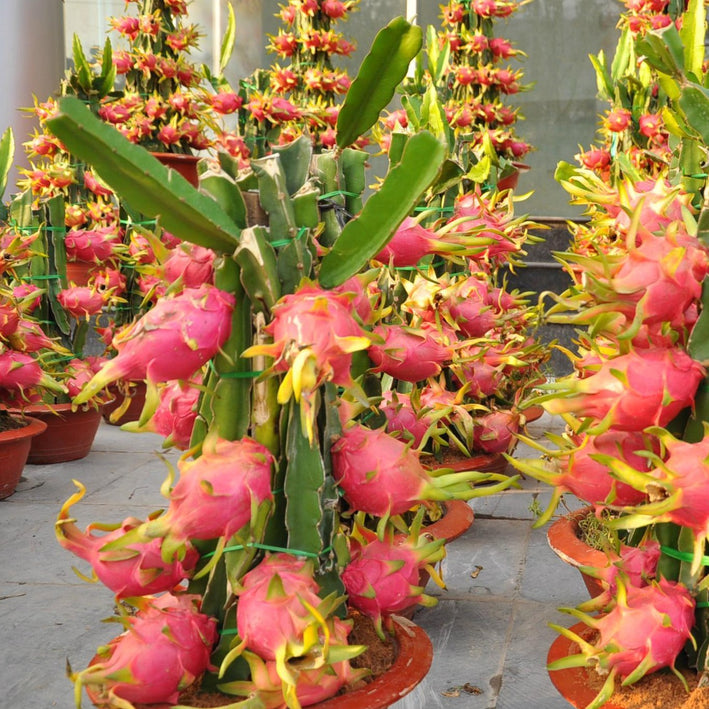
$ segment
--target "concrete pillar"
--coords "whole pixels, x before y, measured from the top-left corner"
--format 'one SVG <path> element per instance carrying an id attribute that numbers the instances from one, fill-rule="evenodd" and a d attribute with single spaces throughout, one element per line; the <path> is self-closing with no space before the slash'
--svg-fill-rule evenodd
<path id="1" fill-rule="evenodd" d="M 21 144 L 26 141 L 36 126 L 36 122 L 18 109 L 33 106 L 33 95 L 41 101 L 57 93 L 64 71 L 64 0 L 1 0 L 0 5 L 0 25 L 3 29 L 3 36 L 0 45 L 0 66 L 4 67 L 0 75 L 0 133 L 10 126 L 13 130 L 16 144 L 15 166 L 10 175 L 5 199 L 15 191 L 15 185 L 18 177 L 17 166 L 28 167 Z"/>

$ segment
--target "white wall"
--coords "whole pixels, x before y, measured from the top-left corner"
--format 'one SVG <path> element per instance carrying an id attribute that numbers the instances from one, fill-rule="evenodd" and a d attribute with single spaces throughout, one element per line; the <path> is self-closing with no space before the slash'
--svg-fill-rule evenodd
<path id="1" fill-rule="evenodd" d="M 13 130 L 16 144 L 16 166 L 10 173 L 7 196 L 15 191 L 14 186 L 19 175 L 17 166 L 28 167 L 21 144 L 29 138 L 37 124 L 28 114 L 21 112 L 20 108 L 32 107 L 34 95 L 40 100 L 44 100 L 55 92 L 64 73 L 64 45 L 63 0 L 1 0 L 0 5 L 0 26 L 4 28 L 0 45 L 0 66 L 4 67 L 0 75 L 0 133 L 10 126 Z"/>

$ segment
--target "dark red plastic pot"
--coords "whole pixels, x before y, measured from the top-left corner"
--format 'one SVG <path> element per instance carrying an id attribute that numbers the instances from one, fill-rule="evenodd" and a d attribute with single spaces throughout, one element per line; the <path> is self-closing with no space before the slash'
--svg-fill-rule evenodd
<path id="1" fill-rule="evenodd" d="M 46 429 L 32 440 L 27 462 L 31 464 L 54 464 L 84 458 L 90 451 L 101 420 L 101 407 L 96 408 L 89 406 L 72 411 L 71 403 L 44 405 L 39 404 L 26 407 L 23 412 L 46 423 Z"/>
<path id="2" fill-rule="evenodd" d="M 108 391 L 114 398 L 103 406 L 103 417 L 106 422 L 112 425 L 119 425 L 138 420 L 145 404 L 146 392 L 146 383 L 142 382 L 122 382 L 120 386 L 112 385 L 108 386 Z M 125 410 L 119 416 L 117 412 L 124 403 L 126 396 L 130 396 L 130 402 Z"/>
<path id="3" fill-rule="evenodd" d="M 6 498 L 14 493 L 21 477 L 22 472 L 27 462 L 33 438 L 41 434 L 46 428 L 46 423 L 34 417 L 24 417 L 26 425 L 21 428 L 0 432 L 0 499 Z"/>
<path id="4" fill-rule="evenodd" d="M 192 155 L 173 153 L 152 153 L 162 164 L 176 171 L 195 187 L 199 186 L 199 179 L 197 167 L 200 157 Z"/>

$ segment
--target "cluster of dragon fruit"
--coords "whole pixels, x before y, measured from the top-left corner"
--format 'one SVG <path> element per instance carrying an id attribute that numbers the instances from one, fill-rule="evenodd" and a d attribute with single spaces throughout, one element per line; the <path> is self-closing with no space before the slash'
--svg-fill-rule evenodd
<path id="1" fill-rule="evenodd" d="M 566 421 L 566 433 L 552 436 L 553 450 L 540 446 L 546 461 L 515 461 L 517 467 L 553 486 L 553 500 L 539 522 L 548 521 L 566 492 L 587 503 L 605 534 L 608 565 L 583 571 L 600 579 L 604 590 L 599 596 L 569 612 L 598 632 L 590 641 L 567 629 L 553 626 L 580 646 L 579 653 L 552 664 L 551 669 L 594 665 L 607 679 L 590 707 L 601 707 L 613 693 L 616 679 L 626 686 L 661 668 L 691 667 L 706 674 L 706 636 L 703 617 L 707 591 L 705 556 L 709 519 L 706 509 L 707 459 L 707 412 L 703 404 L 706 375 L 704 284 L 709 266 L 709 254 L 701 225 L 704 218 L 700 194 L 690 189 L 698 177 L 685 162 L 692 146 L 684 145 L 671 159 L 682 166 L 681 175 L 668 168 L 667 137 L 659 117 L 657 141 L 645 131 L 652 117 L 647 111 L 646 98 L 669 105 L 653 66 L 632 66 L 646 77 L 624 127 L 611 128 L 611 149 L 605 166 L 589 165 L 584 152 L 581 169 L 562 163 L 556 176 L 577 204 L 584 205 L 589 222 L 576 224 L 570 249 L 557 255 L 573 283 L 546 312 L 550 321 L 577 325 L 578 350 L 572 355 L 576 373 L 547 386 L 542 406 Z M 628 3 L 629 13 L 624 19 L 624 37 L 646 34 L 633 20 L 665 10 L 666 3 Z M 679 37 L 677 27 L 698 17 L 703 27 L 703 7 L 692 4 L 677 22 L 652 23 Z M 636 56 L 641 50 L 621 40 L 618 51 L 621 57 Z M 648 146 L 627 150 L 630 134 L 650 139 Z M 695 116 L 677 114 L 674 106 L 662 114 L 672 120 L 695 120 Z M 603 118 L 604 131 L 619 113 L 617 109 Z M 650 161 L 633 160 L 642 152 Z M 626 151 L 613 159 L 615 149 Z"/>

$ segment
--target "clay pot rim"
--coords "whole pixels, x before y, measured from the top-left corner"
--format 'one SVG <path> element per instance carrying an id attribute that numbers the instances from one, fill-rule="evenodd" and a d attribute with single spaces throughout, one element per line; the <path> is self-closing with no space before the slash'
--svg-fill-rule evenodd
<path id="1" fill-rule="evenodd" d="M 460 500 L 450 500 L 440 504 L 444 508 L 444 512 L 440 519 L 422 528 L 422 532 L 430 535 L 437 539 L 444 538 L 448 543 L 458 538 L 468 530 L 473 523 L 474 519 L 474 511 L 467 502 Z"/>
<path id="2" fill-rule="evenodd" d="M 593 513 L 593 509 L 590 505 L 561 517 L 551 524 L 547 531 L 547 542 L 554 553 L 567 563 L 577 568 L 583 566 L 602 568 L 609 564 L 609 556 L 605 552 L 594 548 L 582 541 L 579 537 L 580 526 L 578 521 Z"/>
<path id="3" fill-rule="evenodd" d="M 18 415 L 12 411 L 8 411 L 14 420 L 26 421 L 27 425 L 16 429 L 0 432 L 0 442 L 5 443 L 15 441 L 19 439 L 32 438 L 44 432 L 48 424 L 40 419 L 29 416 L 24 416 Z"/>
<path id="4" fill-rule="evenodd" d="M 548 672 L 551 682 L 560 694 L 574 707 L 578 709 L 584 709 L 596 697 L 596 692 L 588 685 L 588 667 L 575 667 L 558 670 L 552 670 Z M 578 649 L 578 645 L 568 638 L 559 634 L 548 649 L 547 664 L 576 653 Z M 585 639 L 589 638 L 595 631 L 584 623 L 578 623 L 569 628 L 575 633 Z M 624 709 L 624 707 L 611 699 L 604 705 L 604 709 Z"/>
<path id="5" fill-rule="evenodd" d="M 365 686 L 328 699 L 311 706 L 315 709 L 385 709 L 408 693 L 421 682 L 429 670 L 433 659 L 433 647 L 430 638 L 418 625 L 404 618 L 392 616 L 394 622 L 395 640 L 397 654 L 393 664 L 388 670 Z M 172 705 L 162 704 L 136 704 L 136 709 L 171 709 Z M 86 686 L 87 693 L 95 706 L 107 707 L 94 701 L 95 693 L 91 687 Z M 100 661 L 96 655 L 89 664 Z"/>
<path id="6" fill-rule="evenodd" d="M 99 412 L 103 405 L 95 405 L 90 402 L 75 407 L 70 403 L 40 403 L 27 405 L 21 409 L 9 409 L 11 414 L 23 417 L 25 413 L 34 414 L 47 414 L 54 413 L 58 415 L 69 412 L 87 412 L 98 408 Z"/>

